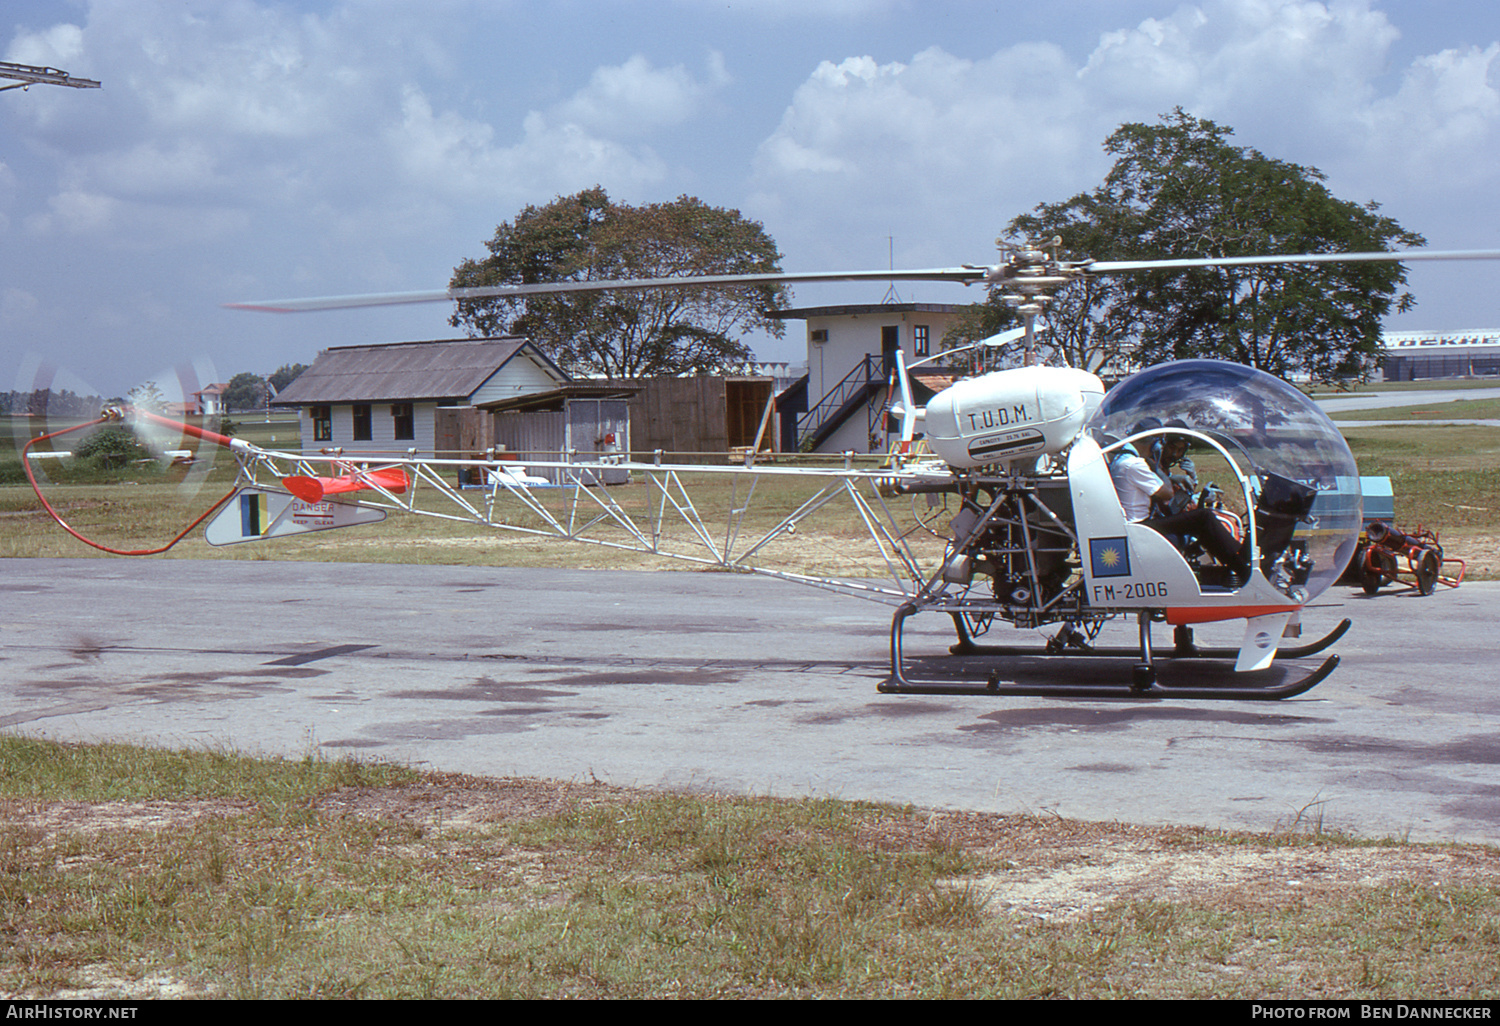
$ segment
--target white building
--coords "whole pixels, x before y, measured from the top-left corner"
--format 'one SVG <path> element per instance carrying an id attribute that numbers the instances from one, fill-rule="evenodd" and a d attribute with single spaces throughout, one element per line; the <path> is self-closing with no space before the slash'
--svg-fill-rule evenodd
<path id="1" fill-rule="evenodd" d="M 526 338 L 506 337 L 338 347 L 327 349 L 274 399 L 273 406 L 299 408 L 304 451 L 341 447 L 347 453 L 370 453 L 435 455 L 437 409 L 476 406 L 556 390 L 569 383 L 570 378 Z"/>
<path id="2" fill-rule="evenodd" d="M 908 364 L 936 354 L 960 307 L 949 304 L 892 303 L 802 308 L 775 312 L 778 319 L 806 321 L 808 375 L 782 393 L 777 406 L 782 422 L 781 448 L 785 451 L 855 452 L 864 453 L 885 451 L 885 434 L 882 422 L 897 350 L 902 351 Z"/>

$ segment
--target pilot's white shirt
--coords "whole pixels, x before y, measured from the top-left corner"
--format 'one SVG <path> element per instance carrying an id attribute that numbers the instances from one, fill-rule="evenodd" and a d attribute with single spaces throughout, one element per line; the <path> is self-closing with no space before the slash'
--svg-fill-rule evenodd
<path id="1" fill-rule="evenodd" d="M 1109 463 L 1109 471 L 1127 520 L 1131 522 L 1138 522 L 1146 519 L 1152 512 L 1152 497 L 1163 485 L 1161 478 L 1143 458 L 1129 451 L 1121 451 L 1111 455 Z"/>

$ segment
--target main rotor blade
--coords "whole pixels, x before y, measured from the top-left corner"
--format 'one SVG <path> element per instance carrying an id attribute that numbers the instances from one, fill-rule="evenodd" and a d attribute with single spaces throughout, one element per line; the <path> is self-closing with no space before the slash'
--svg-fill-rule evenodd
<path id="1" fill-rule="evenodd" d="M 562 282 L 294 299 L 253 301 L 225 304 L 227 308 L 285 313 L 491 298 L 635 289 L 732 286 L 850 281 L 938 281 L 968 285 L 980 282 L 1043 284 L 1043 278 L 1029 277 L 1010 263 L 992 267 L 979 265 L 924 269 L 827 272 L 798 272 Z M 1402 262 L 1415 261 L 1500 259 L 1500 250 L 1448 251 L 1403 251 L 1399 252 L 1327 253 L 1264 256 L 1113 261 L 1087 261 L 1061 265 L 1060 278 L 1051 284 L 1063 284 L 1076 273 L 1107 274 L 1141 271 L 1243 266 L 1374 261 Z"/>
<path id="2" fill-rule="evenodd" d="M 946 281 L 967 284 L 983 281 L 991 268 L 980 266 L 903 270 L 775 273 L 564 282 L 297 299 L 256 301 L 225 304 L 227 308 L 276 312 L 298 312 L 487 298 L 632 289 L 810 283 L 830 281 Z"/>
<path id="3" fill-rule="evenodd" d="M 1133 271 L 1305 263 L 1357 262 L 1382 261 L 1399 262 L 1433 260 L 1477 260 L 1500 259 L 1500 250 L 1448 251 L 1419 251 L 1398 252 L 1330 253 L 1266 256 L 1213 258 L 1192 258 L 1128 261 L 1090 261 L 1081 266 L 1089 273 L 1120 273 Z"/>

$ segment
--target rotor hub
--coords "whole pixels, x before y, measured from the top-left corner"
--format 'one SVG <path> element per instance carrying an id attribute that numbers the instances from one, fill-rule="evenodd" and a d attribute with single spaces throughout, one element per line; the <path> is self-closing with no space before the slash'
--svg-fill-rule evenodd
<path id="1" fill-rule="evenodd" d="M 999 298 L 1024 318 L 1030 319 L 1040 314 L 1057 290 L 1083 275 L 1083 265 L 1059 260 L 1056 254 L 1061 245 L 1061 237 L 1054 237 L 1045 245 L 1030 243 L 1010 250 L 1005 260 L 992 268 L 986 276 L 986 283 L 999 291 Z"/>

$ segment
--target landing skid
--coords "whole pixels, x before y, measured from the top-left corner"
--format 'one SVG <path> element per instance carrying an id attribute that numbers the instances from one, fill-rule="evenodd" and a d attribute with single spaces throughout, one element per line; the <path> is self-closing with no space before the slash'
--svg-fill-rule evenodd
<path id="1" fill-rule="evenodd" d="M 940 674 L 918 681 L 908 676 L 902 646 L 903 622 L 919 610 L 910 602 L 897 610 L 891 628 L 891 678 L 878 688 L 884 694 L 970 695 L 1096 699 L 1144 698 L 1151 699 L 1261 701 L 1281 700 L 1304 693 L 1326 679 L 1340 663 L 1338 655 L 1330 655 L 1309 675 L 1285 680 L 1294 670 L 1282 661 L 1317 654 L 1336 642 L 1351 626 L 1347 618 L 1326 636 L 1308 644 L 1280 650 L 1278 664 L 1252 676 L 1273 681 L 1259 685 L 1220 685 L 1211 681 L 1224 678 L 1224 668 L 1214 661 L 1237 658 L 1239 649 L 1194 647 L 1189 632 L 1179 631 L 1175 648 L 1157 651 L 1150 644 L 1149 619 L 1143 615 L 1140 622 L 1140 648 L 1068 648 L 1064 651 L 975 644 L 958 616 L 953 617 L 961 640 L 949 650 L 955 655 L 999 656 L 1055 662 L 1070 656 L 1084 656 L 1099 660 L 1085 676 L 1097 677 L 1104 660 L 1112 659 L 1121 664 L 1118 684 L 1027 683 L 1003 679 L 998 672 L 990 672 L 983 684 Z M 1167 681 L 1159 678 L 1155 660 L 1160 657 L 1170 662 Z M 1237 674 L 1240 680 L 1253 675 Z"/>
<path id="2" fill-rule="evenodd" d="M 1125 658 L 1139 655 L 1139 649 L 1115 646 L 1107 648 L 1088 647 L 1084 648 L 1070 647 L 1063 651 L 1041 650 L 1030 647 L 983 645 L 975 642 L 960 617 L 953 617 L 960 640 L 948 649 L 954 655 L 1035 656 L 1095 656 Z M 1191 630 L 1178 628 L 1187 634 L 1179 633 L 1172 648 L 1153 648 L 1153 654 L 1158 658 L 1181 658 L 1234 659 L 1238 657 L 1239 649 L 1226 647 L 1198 648 L 1191 640 Z M 1342 638 L 1352 626 L 1352 619 L 1346 618 L 1324 637 L 1313 642 L 1294 647 L 1282 646 L 1278 648 L 1278 659 L 1304 658 L 1322 652 Z"/>

